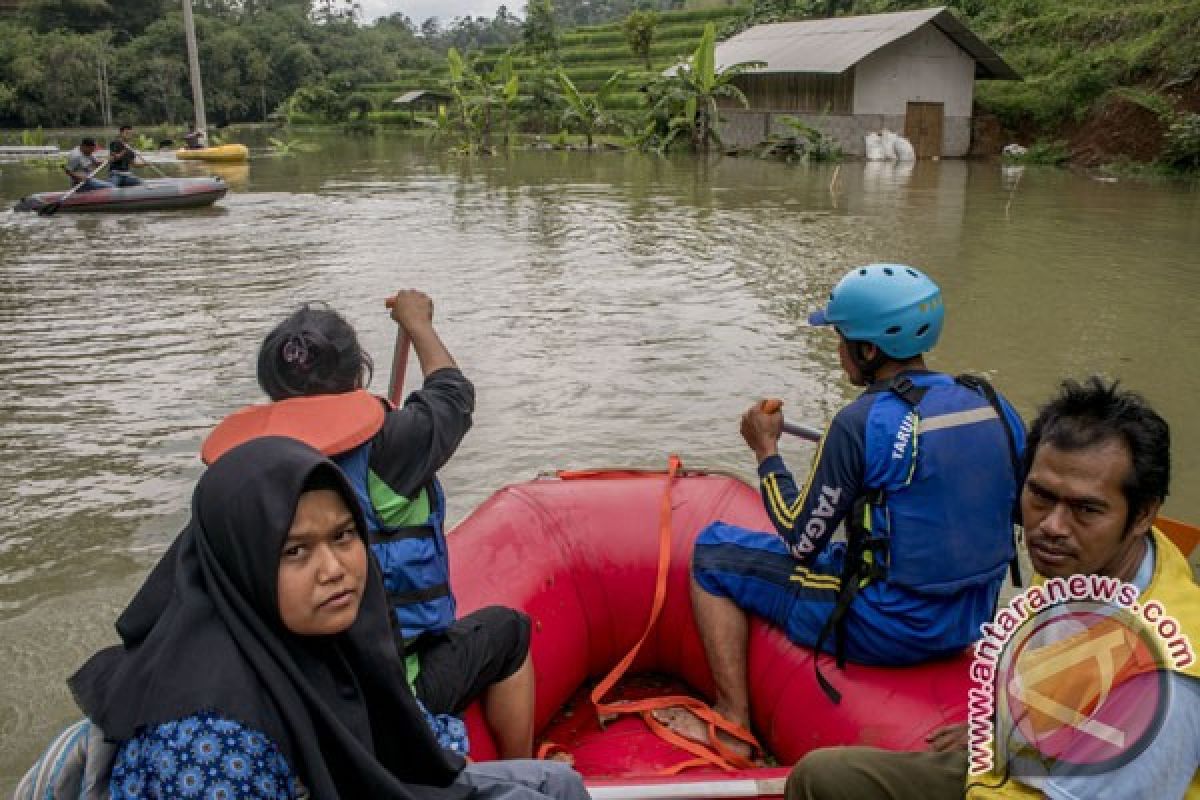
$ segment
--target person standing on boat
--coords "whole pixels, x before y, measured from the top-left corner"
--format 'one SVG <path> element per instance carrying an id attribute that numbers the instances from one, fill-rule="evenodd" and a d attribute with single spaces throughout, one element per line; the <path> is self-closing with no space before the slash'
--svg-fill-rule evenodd
<path id="1" fill-rule="evenodd" d="M 245 800 L 360 800 L 588 800 L 580 776 L 564 764 L 529 760 L 466 765 L 462 756 L 439 747 L 405 681 L 400 654 L 390 633 L 389 606 L 378 564 L 368 555 L 367 525 L 354 488 L 334 463 L 295 439 L 265 436 L 232 449 L 207 470 L 194 489 L 191 519 L 116 622 L 122 643 L 96 653 L 69 681 L 74 699 L 116 753 L 87 753 L 106 764 L 85 764 L 85 774 L 104 774 L 111 798 L 241 798 Z M 50 767 L 79 754 L 75 747 Z M 69 796 L 82 796 L 78 777 Z"/>
<path id="2" fill-rule="evenodd" d="M 109 174 L 111 182 L 118 188 L 141 185 L 143 181 L 131 172 L 134 166 L 145 166 L 145 163 L 130 145 L 133 134 L 132 126 L 124 125 L 119 128 L 119 137 L 109 143 Z"/>
<path id="3" fill-rule="evenodd" d="M 729 723 L 725 744 L 740 754 L 748 749 L 751 720 L 747 682 L 748 614 L 762 617 L 784 631 L 795 644 L 837 654 L 837 660 L 879 665 L 909 665 L 958 653 L 979 637 L 979 625 L 991 618 L 1007 570 L 1015 564 L 1014 514 L 1025 429 L 1017 413 L 983 379 L 929 371 L 922 356 L 936 344 L 943 326 L 944 308 L 940 288 L 922 272 L 902 264 L 874 264 L 852 270 L 833 288 L 828 305 L 809 316 L 811 326 L 832 326 L 838 335 L 838 355 L 848 380 L 865 391 L 835 416 L 821 442 L 810 475 L 800 489 L 778 450 L 783 415 L 764 401 L 750 408 L 741 419 L 741 434 L 757 458 L 762 497 L 776 532 L 753 531 L 717 521 L 698 534 L 693 555 L 692 603 L 716 687 L 715 711 Z M 707 727 L 686 708 L 660 711 L 660 720 L 691 739 L 708 740 Z M 818 669 L 817 678 L 834 703 L 841 696 Z M 848 529 L 848 544 L 831 540 L 843 521 Z"/>
<path id="4" fill-rule="evenodd" d="M 398 409 L 365 390 L 373 365 L 349 323 L 333 310 L 304 305 L 265 336 L 258 357 L 258 382 L 273 403 L 237 411 L 218 426 L 203 445 L 202 456 L 210 464 L 226 450 L 249 437 L 274 433 L 298 438 L 332 456 L 349 477 L 358 495 L 393 610 L 395 633 L 406 654 L 406 675 L 417 696 L 434 715 L 459 715 L 473 699 L 482 697 L 484 713 L 502 758 L 524 758 L 532 754 L 534 689 L 529 617 L 513 609 L 491 606 L 457 619 L 444 532 L 445 498 L 437 473 L 452 456 L 471 425 L 475 392 L 434 329 L 432 300 L 420 291 L 403 290 L 390 300 L 392 318 L 409 335 L 426 380 Z M 465 731 L 459 723 L 454 732 L 465 750 Z"/>
<path id="5" fill-rule="evenodd" d="M 89 137 L 83 137 L 79 145 L 68 153 L 65 169 L 69 175 L 72 187 L 83 184 L 77 191 L 83 192 L 114 187 L 113 183 L 89 176 L 103 165 L 104 161 L 95 156 L 96 146 L 95 138 Z"/>
<path id="6" fill-rule="evenodd" d="M 1108 742 L 1121 741 L 1124 751 L 1103 768 L 1058 757 L 1028 743 L 1023 725 L 996 726 L 991 740 L 1005 741 L 1006 761 L 997 750 L 990 772 L 968 774 L 971 738 L 967 722 L 930 732 L 926 752 L 898 752 L 869 747 L 830 747 L 809 752 L 793 769 L 786 785 L 786 800 L 959 800 L 1110 798 L 1114 800 L 1171 800 L 1200 797 L 1200 661 L 1194 654 L 1200 643 L 1200 590 L 1184 552 L 1153 523 L 1170 489 L 1170 437 L 1167 423 L 1140 395 L 1094 377 L 1083 383 L 1064 381 L 1057 396 L 1042 408 L 1030 431 L 1021 508 L 1036 587 L 1075 576 L 1097 576 L 1134 586 L 1140 608 L 1158 607 L 1191 645 L 1191 664 L 1173 663 L 1167 658 L 1152 667 L 1167 688 L 1157 691 L 1146 685 L 1146 673 L 1135 672 L 1127 684 L 1119 682 L 1121 650 L 1102 649 L 1113 656 L 1108 672 L 1113 682 L 1092 709 L 1080 708 L 1074 681 L 1092 677 L 1095 640 L 1069 602 L 1047 607 L 1025 623 L 1026 629 L 1063 633 L 1076 640 L 1088 657 L 1063 658 L 1064 668 L 1034 684 L 1043 696 L 1067 701 L 1056 721 L 1068 721 L 1044 739 L 1062 754 L 1072 730 L 1107 730 Z M 1158 727 L 1130 724 L 1128 711 L 1121 711 L 1124 691 L 1134 692 L 1135 717 L 1150 709 Z M 1025 683 L 998 668 L 994 697 L 1003 697 Z M 1042 643 L 1049 650 L 1062 646 L 1062 638 Z M 1095 615 L 1092 624 L 1098 628 L 1109 615 Z M 1022 653 L 1036 652 L 1036 644 L 1023 647 Z M 1094 743 L 1079 736 L 1075 745 Z"/>

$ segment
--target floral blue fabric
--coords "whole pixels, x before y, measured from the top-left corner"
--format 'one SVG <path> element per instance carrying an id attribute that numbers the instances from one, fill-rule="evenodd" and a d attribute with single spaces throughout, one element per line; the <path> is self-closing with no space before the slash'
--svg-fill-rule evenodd
<path id="1" fill-rule="evenodd" d="M 465 757 L 469 754 L 469 741 L 466 727 L 461 718 L 448 714 L 433 714 L 426 709 L 418 698 L 417 703 L 434 733 L 439 744 L 443 749 L 450 750 Z"/>
<path id="2" fill-rule="evenodd" d="M 263 734 L 213 713 L 202 713 L 144 730 L 121 746 L 117 754 L 110 784 L 111 800 L 130 798 L 221 800 L 244 798 L 256 800 L 294 800 L 297 796 L 297 784 L 289 766 L 274 744 Z"/>

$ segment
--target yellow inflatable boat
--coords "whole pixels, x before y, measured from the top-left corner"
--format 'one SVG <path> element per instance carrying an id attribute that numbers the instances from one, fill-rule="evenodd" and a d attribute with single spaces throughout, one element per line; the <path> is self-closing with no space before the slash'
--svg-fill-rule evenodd
<path id="1" fill-rule="evenodd" d="M 182 149 L 176 150 L 177 158 L 183 160 L 200 160 L 214 162 L 243 162 L 248 160 L 248 148 L 241 144 L 227 144 L 196 149 Z"/>

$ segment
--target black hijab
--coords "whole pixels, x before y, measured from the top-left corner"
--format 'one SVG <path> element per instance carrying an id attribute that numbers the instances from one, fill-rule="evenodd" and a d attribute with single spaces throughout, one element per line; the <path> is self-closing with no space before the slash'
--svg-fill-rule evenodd
<path id="1" fill-rule="evenodd" d="M 152 572 L 117 624 L 124 644 L 96 653 L 68 682 L 80 707 L 112 740 L 125 741 L 143 728 L 211 710 L 270 736 L 314 798 L 394 798 L 401 800 L 463 800 L 469 790 L 452 782 L 463 766 L 462 759 L 439 748 L 404 679 L 404 667 L 390 630 L 389 612 L 379 571 L 372 558 L 357 620 L 344 633 L 328 637 L 303 637 L 285 630 L 278 611 L 276 582 L 280 554 L 302 492 L 315 483 L 339 490 L 365 541 L 365 525 L 353 491 L 337 468 L 318 452 L 295 440 L 273 437 L 251 441 L 225 454 L 202 476 L 194 492 L 191 521 Z"/>

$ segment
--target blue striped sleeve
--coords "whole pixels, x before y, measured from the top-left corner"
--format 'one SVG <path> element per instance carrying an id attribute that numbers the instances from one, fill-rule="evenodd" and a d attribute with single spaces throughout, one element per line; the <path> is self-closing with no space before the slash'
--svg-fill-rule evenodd
<path id="1" fill-rule="evenodd" d="M 795 479 L 780 456 L 769 457 L 759 464 L 760 487 L 765 507 L 778 533 L 788 542 L 793 556 L 803 564 L 809 565 L 825 547 L 835 530 L 850 511 L 861 490 L 865 470 L 864 435 L 867 404 L 860 401 L 850 405 L 837 415 L 819 444 L 809 476 L 802 488 L 798 488 Z"/>

